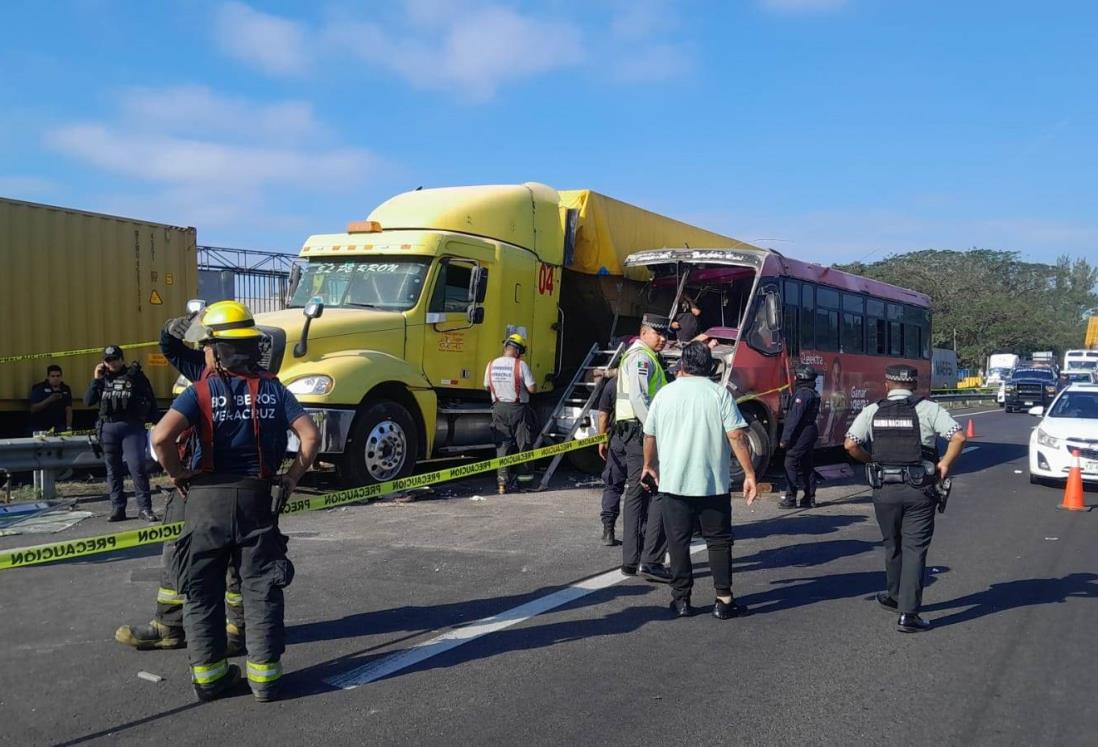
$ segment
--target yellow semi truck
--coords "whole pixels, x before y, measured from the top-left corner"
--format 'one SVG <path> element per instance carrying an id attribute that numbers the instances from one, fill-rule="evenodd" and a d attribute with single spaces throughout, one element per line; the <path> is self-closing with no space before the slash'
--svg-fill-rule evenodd
<path id="1" fill-rule="evenodd" d="M 560 192 L 538 183 L 419 190 L 396 195 L 341 233 L 310 236 L 299 253 L 305 263 L 287 310 L 256 316 L 269 341 L 269 365 L 312 414 L 322 431 L 322 458 L 337 464 L 344 482 L 362 485 L 409 474 L 418 462 L 491 446 L 490 407 L 482 379 L 487 362 L 500 354 L 502 339 L 516 331 L 528 338 L 527 360 L 538 382 L 540 402 L 554 403 L 593 343 L 636 332 L 640 315 L 647 310 L 645 268 L 624 270 L 622 258 L 635 251 L 671 246 L 744 246 L 742 242 L 666 218 L 588 190 Z"/>

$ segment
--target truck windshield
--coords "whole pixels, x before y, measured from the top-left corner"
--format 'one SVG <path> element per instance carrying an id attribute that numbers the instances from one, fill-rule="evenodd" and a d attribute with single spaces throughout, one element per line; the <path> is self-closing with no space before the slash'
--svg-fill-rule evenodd
<path id="1" fill-rule="evenodd" d="M 373 256 L 369 257 L 353 257 L 312 261 L 305 266 L 290 305 L 297 308 L 304 307 L 312 297 L 319 297 L 327 307 L 363 307 L 402 312 L 413 307 L 420 297 L 431 257 L 409 257 Z"/>

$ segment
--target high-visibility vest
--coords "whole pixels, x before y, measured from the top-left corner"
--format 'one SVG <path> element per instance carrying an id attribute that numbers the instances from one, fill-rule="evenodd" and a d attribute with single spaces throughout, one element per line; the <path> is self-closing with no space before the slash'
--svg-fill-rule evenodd
<path id="1" fill-rule="evenodd" d="M 655 352 L 639 339 L 624 354 L 617 378 L 617 393 L 615 407 L 615 420 L 619 423 L 638 419 L 629 398 L 632 375 L 626 375 L 637 354 L 646 355 L 650 360 L 650 370 L 648 378 L 648 397 L 650 403 L 658 390 L 667 384 L 666 374 Z"/>

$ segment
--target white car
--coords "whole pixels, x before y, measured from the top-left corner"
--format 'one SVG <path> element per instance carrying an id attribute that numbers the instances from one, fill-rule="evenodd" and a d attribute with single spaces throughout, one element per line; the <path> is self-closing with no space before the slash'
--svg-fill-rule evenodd
<path id="1" fill-rule="evenodd" d="M 1046 410 L 1039 406 L 1030 409 L 1029 414 L 1043 417 L 1037 427 L 1033 429 L 1029 444 L 1030 482 L 1035 484 L 1065 480 L 1074 462 L 1073 452 L 1079 450 L 1083 481 L 1098 481 L 1098 384 L 1080 384 L 1071 385 L 1059 393 Z"/>

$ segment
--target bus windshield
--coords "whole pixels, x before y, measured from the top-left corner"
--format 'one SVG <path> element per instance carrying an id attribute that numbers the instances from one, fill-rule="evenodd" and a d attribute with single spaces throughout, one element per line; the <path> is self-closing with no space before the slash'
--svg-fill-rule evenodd
<path id="1" fill-rule="evenodd" d="M 423 257 L 367 256 L 310 261 L 305 267 L 289 306 L 297 308 L 304 307 L 312 298 L 318 297 L 329 307 L 371 308 L 389 311 L 403 311 L 414 307 L 420 297 L 431 258 Z"/>

